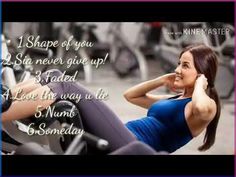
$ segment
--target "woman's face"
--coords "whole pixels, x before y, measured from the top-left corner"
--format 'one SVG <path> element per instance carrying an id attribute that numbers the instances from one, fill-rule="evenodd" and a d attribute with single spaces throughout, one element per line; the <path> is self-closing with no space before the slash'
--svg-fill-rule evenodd
<path id="1" fill-rule="evenodd" d="M 175 70 L 176 75 L 174 83 L 174 86 L 178 89 L 183 89 L 190 88 L 194 87 L 194 85 L 198 75 L 197 71 L 194 65 L 194 60 L 192 54 L 188 51 L 187 51 L 183 53 L 180 59 L 177 67 Z"/>

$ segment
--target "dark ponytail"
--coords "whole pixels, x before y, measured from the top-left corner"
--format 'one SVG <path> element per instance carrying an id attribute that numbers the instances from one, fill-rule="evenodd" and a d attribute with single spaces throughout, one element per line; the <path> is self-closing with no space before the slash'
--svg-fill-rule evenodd
<path id="1" fill-rule="evenodd" d="M 213 145 L 215 141 L 216 131 L 220 116 L 221 110 L 220 100 L 218 96 L 217 92 L 214 86 L 216 76 L 218 67 L 218 59 L 216 54 L 212 49 L 207 46 L 203 44 L 195 44 L 197 45 L 192 45 L 185 48 L 180 55 L 181 56 L 184 52 L 189 51 L 192 55 L 194 60 L 194 64 L 196 69 L 198 73 L 203 74 L 206 76 L 208 83 L 208 88 L 206 92 L 209 97 L 215 101 L 217 108 L 216 114 L 214 118 L 208 125 L 206 129 L 206 131 L 203 142 L 203 145 L 198 148 L 200 151 L 204 151 L 208 149 Z"/>
<path id="2" fill-rule="evenodd" d="M 206 129 L 206 131 L 203 142 L 204 144 L 198 148 L 198 150 L 203 151 L 207 150 L 214 144 L 215 140 L 217 126 L 218 124 L 221 111 L 221 107 L 220 102 L 216 89 L 214 87 L 212 88 L 208 88 L 208 96 L 214 100 L 216 104 L 217 108 L 217 110 L 216 114 L 214 118 L 209 124 Z"/>

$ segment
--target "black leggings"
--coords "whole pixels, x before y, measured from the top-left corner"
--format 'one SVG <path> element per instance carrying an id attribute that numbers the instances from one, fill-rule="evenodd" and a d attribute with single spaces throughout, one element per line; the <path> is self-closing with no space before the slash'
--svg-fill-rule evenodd
<path id="1" fill-rule="evenodd" d="M 46 85 L 50 88 L 52 92 L 57 94 L 57 99 L 61 99 L 60 98 L 62 94 L 81 94 L 82 98 L 76 105 L 80 112 L 85 129 L 89 132 L 96 135 L 109 141 L 111 152 L 133 141 L 137 140 L 134 135 L 130 132 L 120 120 L 114 112 L 102 101 L 96 99 L 88 100 L 84 100 L 86 93 L 95 96 L 91 93 L 79 83 L 69 82 L 50 82 L 50 78 L 46 83 L 46 72 L 41 76 L 41 84 Z M 55 69 L 47 71 L 50 72 L 50 76 L 54 76 L 59 77 L 62 73 L 58 70 Z"/>

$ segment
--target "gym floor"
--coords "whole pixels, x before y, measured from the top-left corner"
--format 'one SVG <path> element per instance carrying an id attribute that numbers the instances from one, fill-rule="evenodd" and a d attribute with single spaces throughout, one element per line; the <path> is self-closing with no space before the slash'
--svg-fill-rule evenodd
<path id="1" fill-rule="evenodd" d="M 106 65 L 102 65 L 97 70 L 94 66 L 93 71 L 93 79 L 92 83 L 88 84 L 81 80 L 80 82 L 93 93 L 96 93 L 98 89 L 102 88 L 103 90 L 107 91 L 109 95 L 109 99 L 104 102 L 117 114 L 121 121 L 125 123 L 128 121 L 140 118 L 146 116 L 147 110 L 131 104 L 124 99 L 123 94 L 124 91 L 132 86 L 141 82 L 136 72 L 133 75 L 123 79 L 118 78 L 114 71 L 112 69 L 110 64 L 106 62 Z M 203 143 L 204 132 L 199 136 L 180 149 L 174 152 L 173 154 L 189 154 L 193 155 L 204 154 L 208 155 L 213 154 L 234 154 L 234 95 L 232 95 L 230 99 L 222 101 L 222 111 L 217 131 L 216 140 L 214 146 L 209 150 L 205 152 L 201 152 L 196 149 Z M 147 60 L 148 64 L 149 74 L 149 79 L 152 79 L 166 73 L 161 69 L 159 61 L 152 59 Z M 161 88 L 153 92 L 161 94 L 165 93 L 165 88 Z M 233 80 L 222 80 L 222 84 L 226 86 Z M 229 82 L 228 84 L 225 82 Z"/>

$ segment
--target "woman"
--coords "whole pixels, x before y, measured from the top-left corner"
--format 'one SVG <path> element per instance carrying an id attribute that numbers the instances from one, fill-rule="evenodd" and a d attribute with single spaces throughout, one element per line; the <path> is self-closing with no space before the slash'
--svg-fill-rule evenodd
<path id="1" fill-rule="evenodd" d="M 108 140 L 111 146 L 111 151 L 115 150 L 137 139 L 151 146 L 157 151 L 166 151 L 171 153 L 186 144 L 194 137 L 198 136 L 202 131 L 206 129 L 204 143 L 198 150 L 207 150 L 214 144 L 216 131 L 221 109 L 219 99 L 216 91 L 214 85 L 217 69 L 217 58 L 214 52 L 208 47 L 204 45 L 195 45 L 187 47 L 180 55 L 179 63 L 174 73 L 167 74 L 152 80 L 144 82 L 127 90 L 124 95 L 127 100 L 134 104 L 148 109 L 148 115 L 141 119 L 129 122 L 124 126 L 117 116 L 102 102 L 96 99 L 88 100 L 82 99 L 77 104 L 82 117 L 85 129 L 89 132 Z M 14 96 L 20 88 L 21 89 L 26 93 L 39 96 L 33 100 L 28 100 L 14 101 L 10 109 L 2 114 L 2 122 L 7 121 L 26 118 L 35 113 L 38 105 L 47 108 L 64 94 L 80 93 L 83 99 L 86 94 L 90 94 L 84 87 L 76 83 L 59 83 L 46 81 L 46 72 L 41 77 L 40 83 L 37 83 L 33 80 L 17 85 L 12 91 Z M 182 93 L 175 96 L 171 95 L 152 95 L 147 93 L 162 86 L 166 86 L 173 90 L 182 90 Z M 51 100 L 43 100 L 38 97 L 46 92 L 55 95 Z M 55 70 L 51 71 L 54 76 L 60 76 L 61 72 Z"/>

